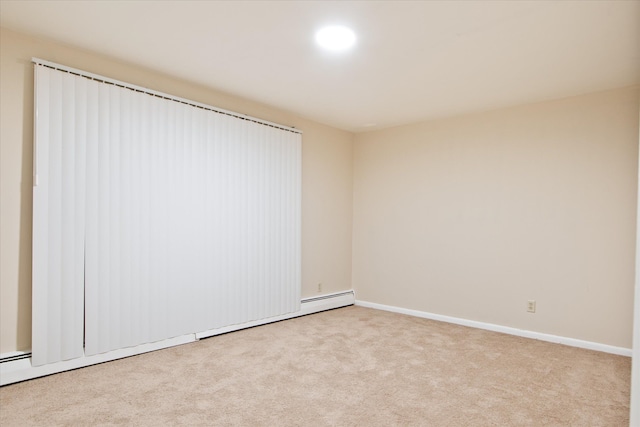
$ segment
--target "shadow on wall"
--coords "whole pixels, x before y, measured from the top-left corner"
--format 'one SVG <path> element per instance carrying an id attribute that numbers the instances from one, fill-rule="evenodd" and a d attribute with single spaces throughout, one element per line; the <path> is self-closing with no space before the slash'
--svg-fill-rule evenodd
<path id="1" fill-rule="evenodd" d="M 18 282 L 18 300 L 16 350 L 21 351 L 31 351 L 31 328 L 32 264 L 32 230 L 33 146 L 33 137 L 34 115 L 33 110 L 34 86 L 34 70 L 32 62 L 29 61 L 23 64 L 24 69 L 23 104 L 22 161 L 20 191 L 20 212 Z"/>

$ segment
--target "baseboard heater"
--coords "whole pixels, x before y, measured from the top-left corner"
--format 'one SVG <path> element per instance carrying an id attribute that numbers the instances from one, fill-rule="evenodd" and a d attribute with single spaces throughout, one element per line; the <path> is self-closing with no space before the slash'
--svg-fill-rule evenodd
<path id="1" fill-rule="evenodd" d="M 31 352 L 16 352 L 5 355 L 1 355 L 0 358 L 0 364 L 2 363 L 6 363 L 24 359 L 29 359 L 31 356 Z"/>
<path id="2" fill-rule="evenodd" d="M 269 318 L 181 336 L 160 341 L 89 356 L 84 356 L 74 359 L 38 366 L 32 366 L 30 352 L 17 352 L 8 354 L 4 356 L 0 355 L 0 386 L 6 385 L 105 362 L 196 341 L 200 339 L 248 328 L 329 310 L 349 306 L 355 304 L 355 295 L 353 290 L 306 298 L 301 300 L 301 310 L 294 312 Z"/>
<path id="3" fill-rule="evenodd" d="M 354 291 L 350 291 L 328 294 L 320 296 L 307 298 L 301 300 L 301 307 L 300 311 L 285 314 L 277 316 L 244 323 L 236 325 L 232 325 L 200 332 L 195 334 L 196 339 L 201 339 L 238 330 L 292 318 L 323 311 L 355 304 L 355 296 Z"/>

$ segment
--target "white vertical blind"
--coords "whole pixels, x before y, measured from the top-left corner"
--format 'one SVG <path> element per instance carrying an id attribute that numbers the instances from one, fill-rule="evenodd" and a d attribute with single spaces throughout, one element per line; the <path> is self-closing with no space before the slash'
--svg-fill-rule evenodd
<path id="1" fill-rule="evenodd" d="M 37 165 L 40 183 L 34 188 L 34 306 L 33 357 L 44 363 L 82 355 L 83 320 L 84 324 L 85 355 L 89 355 L 296 311 L 300 308 L 300 230 L 301 134 L 134 90 L 37 65 Z M 70 334 L 62 321 L 74 324 L 68 340 L 75 352 L 55 353 L 59 345 L 51 334 Z M 65 311 L 72 306 L 73 323 Z M 53 250 L 61 245 L 65 251 Z"/>

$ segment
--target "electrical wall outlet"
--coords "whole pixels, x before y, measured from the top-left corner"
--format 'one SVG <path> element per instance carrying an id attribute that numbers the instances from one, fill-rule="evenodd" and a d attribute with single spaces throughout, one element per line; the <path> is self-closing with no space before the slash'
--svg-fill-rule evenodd
<path id="1" fill-rule="evenodd" d="M 536 312 L 536 301 L 534 300 L 528 300 L 527 305 L 527 312 L 534 313 Z"/>
<path id="2" fill-rule="evenodd" d="M 322 284 L 321 282 L 317 284 L 317 292 L 320 293 L 322 292 Z"/>

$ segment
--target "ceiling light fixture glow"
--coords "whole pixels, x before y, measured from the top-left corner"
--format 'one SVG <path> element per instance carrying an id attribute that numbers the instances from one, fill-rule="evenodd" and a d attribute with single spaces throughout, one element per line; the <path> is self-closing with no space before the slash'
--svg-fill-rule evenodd
<path id="1" fill-rule="evenodd" d="M 320 46 L 328 50 L 337 51 L 341 51 L 349 49 L 355 44 L 356 38 L 355 33 L 350 29 L 344 26 L 327 26 L 316 32 L 315 39 Z"/>

